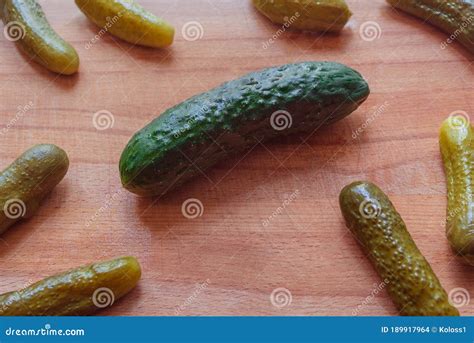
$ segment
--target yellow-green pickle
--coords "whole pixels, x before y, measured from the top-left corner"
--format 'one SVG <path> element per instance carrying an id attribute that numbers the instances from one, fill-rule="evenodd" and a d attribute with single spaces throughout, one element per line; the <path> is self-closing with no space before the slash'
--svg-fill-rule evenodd
<path id="1" fill-rule="evenodd" d="M 337 32 L 341 31 L 350 18 L 352 14 L 344 0 L 256 0 L 252 0 L 255 7 L 264 15 L 269 18 L 272 22 L 283 25 L 288 28 L 311 31 L 320 31 Z"/>
<path id="2" fill-rule="evenodd" d="M 76 73 L 79 68 L 79 58 L 77 53 L 73 47 L 59 36 L 49 24 L 41 7 L 35 0 L 0 0 L 0 11 L 2 19 L 5 25 L 4 31 L 8 40 L 16 42 L 29 57 L 49 70 L 60 74 L 69 75 Z"/>
<path id="3" fill-rule="evenodd" d="M 99 27 L 104 29 L 114 35 L 130 43 L 150 47 L 159 48 L 166 47 L 172 44 L 174 37 L 174 28 L 169 24 L 143 8 L 133 0 L 75 0 L 76 4 L 83 13 L 94 23 Z"/>
<path id="4" fill-rule="evenodd" d="M 42 199 L 50 193 L 53 189 L 63 178 L 67 172 L 69 165 L 69 160 L 65 151 L 55 145 L 49 144 L 41 144 L 33 147 L 25 152 L 0 174 L 0 235 L 12 225 L 23 218 L 29 218 L 36 212 L 40 205 Z"/>
<path id="5" fill-rule="evenodd" d="M 5 316 L 59 316 L 90 315 L 102 308 L 108 307 L 134 288 L 141 276 L 141 269 L 137 260 L 133 257 L 123 257 L 82 267 L 44 279 L 24 289 L 7 293 L 0 295 L 0 315 Z"/>
<path id="6" fill-rule="evenodd" d="M 446 231 L 447 237 L 454 251 L 458 254 L 465 258 L 466 261 L 474 265 L 474 155 L 474 138 L 473 131 L 467 116 L 460 115 L 450 116 L 441 126 L 439 142 L 446 176 L 448 199 L 446 226 Z"/>
<path id="7" fill-rule="evenodd" d="M 417 17 L 437 27 L 450 35 L 448 39 L 444 42 L 443 47 L 447 43 L 456 40 L 462 44 L 472 53 L 474 53 L 474 0 L 386 0 L 392 6 Z"/>
<path id="8" fill-rule="evenodd" d="M 361 245 L 363 249 L 386 285 L 388 292 L 401 315 L 416 316 L 458 316 L 459 312 L 449 301 L 448 296 L 429 264 L 418 249 L 408 231 L 402 219 L 387 196 L 375 185 L 371 183 L 358 181 L 347 186 L 341 191 L 339 200 L 341 210 L 347 226 Z"/>

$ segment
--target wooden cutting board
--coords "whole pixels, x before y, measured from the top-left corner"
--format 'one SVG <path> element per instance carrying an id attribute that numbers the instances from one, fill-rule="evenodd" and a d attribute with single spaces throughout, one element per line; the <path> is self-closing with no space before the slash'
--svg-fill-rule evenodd
<path id="1" fill-rule="evenodd" d="M 176 26 L 176 40 L 169 50 L 157 50 L 135 47 L 99 32 L 76 7 L 73 1 L 52 0 L 40 1 L 53 27 L 78 50 L 81 60 L 80 73 L 74 77 L 58 77 L 27 61 L 11 42 L 0 36 L 0 109 L 1 141 L 0 162 L 4 167 L 29 147 L 38 143 L 54 143 L 67 150 L 72 164 L 66 177 L 44 203 L 37 216 L 14 227 L 1 237 L 0 292 L 15 290 L 44 277 L 91 262 L 129 254 L 139 258 L 144 272 L 138 288 L 101 315 L 396 315 L 396 311 L 379 278 L 344 225 L 338 206 L 338 194 L 343 186 L 357 179 L 372 180 L 388 193 L 407 224 L 412 235 L 448 292 L 460 287 L 474 296 L 474 271 L 453 255 L 444 234 L 446 191 L 438 143 L 438 130 L 443 119 L 456 110 L 474 114 L 472 57 L 457 43 L 441 48 L 448 35 L 413 18 L 390 9 L 383 0 L 348 1 L 354 15 L 341 35 L 321 35 L 282 31 L 254 10 L 250 1 L 224 0 L 140 0 L 142 5 Z M 342 62 L 362 72 L 373 90 L 368 100 L 350 117 L 313 135 L 290 138 L 255 146 L 249 153 L 224 162 L 163 199 L 141 199 L 122 189 L 117 168 L 120 154 L 132 134 L 169 107 L 189 97 L 256 69 L 304 60 L 329 60 Z M 198 199 L 202 206 L 202 215 L 192 220 L 183 216 L 182 205 L 189 199 Z M 463 315 L 474 315 L 474 300 L 459 309 Z M 281 291 L 278 302 L 273 306 L 270 294 Z M 98 111 L 104 121 L 93 120 Z"/>

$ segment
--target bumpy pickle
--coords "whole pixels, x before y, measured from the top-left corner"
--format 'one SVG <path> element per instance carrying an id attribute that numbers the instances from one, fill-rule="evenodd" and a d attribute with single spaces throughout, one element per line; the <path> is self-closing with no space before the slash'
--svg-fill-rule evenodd
<path id="1" fill-rule="evenodd" d="M 102 308 L 110 306 L 117 300 L 134 288 L 141 276 L 141 269 L 137 260 L 132 257 L 122 257 L 110 261 L 102 262 L 82 267 L 47 278 L 21 290 L 7 293 L 0 295 L 0 316 L 68 316 L 89 315 Z"/>
<path id="2" fill-rule="evenodd" d="M 462 44 L 472 53 L 474 53 L 474 0 L 387 0 L 391 5 L 423 20 L 437 27 L 450 35 L 449 40 L 457 40 Z"/>
<path id="3" fill-rule="evenodd" d="M 444 290 L 429 264 L 418 249 L 407 230 L 402 219 L 387 196 L 374 184 L 367 182 L 355 182 L 345 187 L 341 192 L 339 200 L 341 210 L 347 226 L 359 242 L 380 276 L 385 281 L 388 292 L 401 315 L 418 316 L 459 316 L 458 310 L 450 304 L 446 291 Z"/>
<path id="4" fill-rule="evenodd" d="M 174 36 L 174 28 L 169 24 L 164 21 L 142 7 L 133 0 L 75 0 L 76 4 L 83 13 L 94 23 L 101 28 L 105 28 L 110 33 L 130 43 L 144 46 L 157 48 L 166 47 L 172 44 Z"/>
<path id="5" fill-rule="evenodd" d="M 0 11 L 2 19 L 5 25 L 5 32 L 9 40 L 15 41 L 30 58 L 45 67 L 49 70 L 60 74 L 69 75 L 76 73 L 79 67 L 79 58 L 77 53 L 73 47 L 59 36 L 52 28 L 48 22 L 40 5 L 34 0 L 0 0 Z"/>
<path id="6" fill-rule="evenodd" d="M 474 138 L 472 128 L 467 118 L 461 115 L 450 116 L 441 126 L 439 142 L 446 176 L 448 199 L 446 227 L 446 231 L 447 237 L 454 251 L 458 254 L 465 258 L 466 261 L 474 265 L 474 155 Z"/>
<path id="7" fill-rule="evenodd" d="M 67 155 L 63 149 L 51 144 L 41 144 L 33 147 L 25 152 L 8 167 L 0 173 L 0 235 L 12 225 L 23 218 L 29 218 L 36 212 L 40 205 L 42 199 L 51 192 L 58 183 L 64 178 L 69 166 L 69 161 Z"/>
<path id="8" fill-rule="evenodd" d="M 272 22 L 284 25 L 294 29 L 313 31 L 322 31 L 337 32 L 341 31 L 350 18 L 352 14 L 344 0 L 252 0 L 255 7 L 264 15 L 269 18 Z"/>

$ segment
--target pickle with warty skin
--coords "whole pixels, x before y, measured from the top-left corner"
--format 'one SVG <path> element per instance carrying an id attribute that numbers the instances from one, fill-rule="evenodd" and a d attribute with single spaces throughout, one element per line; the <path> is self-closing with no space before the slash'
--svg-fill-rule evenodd
<path id="1" fill-rule="evenodd" d="M 132 44 L 140 45 L 148 47 L 159 48 L 167 47 L 172 44 L 174 37 L 174 28 L 169 24 L 143 8 L 133 0 L 75 0 L 76 4 L 83 13 L 95 24 L 100 28 L 104 28 L 113 35 Z"/>
<path id="2" fill-rule="evenodd" d="M 137 260 L 133 257 L 122 257 L 112 260 L 93 264 L 77 268 L 45 279 L 35 283 L 21 290 L 7 293 L 0 295 L 0 316 L 79 316 L 92 314 L 98 310 L 110 306 L 134 288 L 141 276 L 141 269 Z"/>
<path id="3" fill-rule="evenodd" d="M 60 74 L 69 75 L 76 73 L 79 68 L 79 58 L 76 50 L 56 33 L 50 25 L 40 5 L 34 0 L 0 0 L 0 10 L 2 19 L 5 25 L 5 32 L 8 40 L 16 42 L 20 47 L 31 59 L 47 68 L 49 70 Z"/>
<path id="4" fill-rule="evenodd" d="M 446 225 L 446 234 L 451 246 L 456 253 L 464 258 L 469 264 L 474 265 L 474 154 L 474 134 L 467 115 L 458 114 L 451 116 L 443 122 L 440 131 L 439 143 L 446 177 L 448 199 Z"/>
<path id="5" fill-rule="evenodd" d="M 33 147 L 26 151 L 4 170 L 0 174 L 0 234 L 7 230 L 8 228 L 23 218 L 28 218 L 34 215 L 40 206 L 41 202 L 55 187 L 64 177 L 69 167 L 69 160 L 65 151 L 55 145 L 49 144 L 41 144 Z"/>
<path id="6" fill-rule="evenodd" d="M 350 18 L 352 14 L 345 0 L 252 0 L 253 4 L 257 10 L 267 17 L 274 23 L 283 25 L 287 28 L 309 31 L 332 32 L 337 32 L 341 31 Z"/>
<path id="7" fill-rule="evenodd" d="M 472 53 L 474 53 L 474 0 L 388 0 L 386 1 L 394 7 L 419 18 L 437 27 L 451 36 L 442 44 L 442 47 L 455 40 L 459 41 L 463 45 Z"/>
<path id="8" fill-rule="evenodd" d="M 416 316 L 456 316 L 460 313 L 450 302 L 448 296 L 431 267 L 419 250 L 406 228 L 402 219 L 387 196 L 375 185 L 371 183 L 358 181 L 350 184 L 341 191 L 339 199 L 340 207 L 347 226 L 360 244 L 385 284 L 389 294 L 401 315 Z"/>

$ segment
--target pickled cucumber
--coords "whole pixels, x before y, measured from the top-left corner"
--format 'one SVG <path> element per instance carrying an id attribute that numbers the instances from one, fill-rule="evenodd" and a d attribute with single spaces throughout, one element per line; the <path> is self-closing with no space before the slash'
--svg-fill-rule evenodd
<path id="1" fill-rule="evenodd" d="M 289 28 L 312 31 L 322 31 L 337 32 L 341 31 L 350 18 L 352 14 L 344 0 L 274 0 L 270 1 L 266 0 L 252 0 L 255 7 L 264 15 L 269 18 L 272 22 L 284 25 Z"/>
<path id="2" fill-rule="evenodd" d="M 447 210 L 446 231 L 447 237 L 454 251 L 458 254 L 465 258 L 467 262 L 474 265 L 474 155 L 474 138 L 473 131 L 467 116 L 460 115 L 450 116 L 450 117 L 444 121 L 441 127 L 439 141 L 447 182 L 448 203 Z"/>
<path id="3" fill-rule="evenodd" d="M 437 27 L 450 35 L 449 39 L 444 43 L 449 43 L 453 40 L 457 40 L 467 48 L 472 53 L 474 53 L 474 0 L 387 0 L 387 2 L 393 6 L 419 18 Z"/>
<path id="4" fill-rule="evenodd" d="M 174 36 L 174 28 L 169 24 L 143 8 L 133 0 L 75 0 L 76 4 L 83 13 L 94 23 L 101 28 L 106 28 L 108 32 L 130 43 L 150 47 L 160 48 L 168 46 L 172 44 Z"/>
<path id="5" fill-rule="evenodd" d="M 33 147 L 25 152 L 0 174 L 0 235 L 12 225 L 23 218 L 29 218 L 36 212 L 40 205 L 41 200 L 62 180 L 68 170 L 69 162 L 67 155 L 62 149 L 54 145 L 48 144 L 42 144 Z"/>
<path id="6" fill-rule="evenodd" d="M 137 260 L 132 257 L 123 257 L 82 267 L 47 278 L 21 290 L 7 293 L 0 295 L 0 316 L 55 316 L 88 315 L 102 308 L 110 306 L 117 300 L 134 288 L 141 276 L 141 269 Z"/>
<path id="7" fill-rule="evenodd" d="M 347 226 L 358 241 L 386 285 L 388 292 L 399 311 L 400 315 L 419 316 L 459 316 L 458 310 L 450 304 L 446 291 L 444 290 L 429 264 L 418 249 L 407 230 L 402 219 L 387 196 L 374 184 L 367 182 L 355 182 L 345 187 L 341 192 L 339 200 L 341 210 Z"/>
<path id="8" fill-rule="evenodd" d="M 69 75 L 76 73 L 79 67 L 79 58 L 77 53 L 73 47 L 59 36 L 52 28 L 48 22 L 40 5 L 34 0 L 0 0 L 0 11 L 2 19 L 5 25 L 5 32 L 8 40 L 16 42 L 29 57 L 49 70 L 60 74 Z"/>

